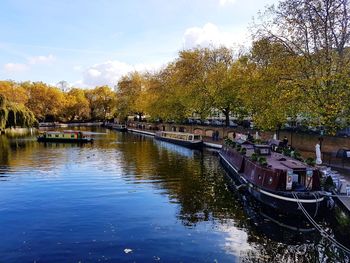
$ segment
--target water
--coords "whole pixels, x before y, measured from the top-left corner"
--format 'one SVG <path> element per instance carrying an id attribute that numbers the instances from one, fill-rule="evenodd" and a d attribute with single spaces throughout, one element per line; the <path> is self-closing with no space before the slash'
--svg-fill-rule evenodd
<path id="1" fill-rule="evenodd" d="M 346 262 L 349 258 L 337 251 L 316 233 L 307 231 L 303 233 L 279 226 L 277 221 L 268 214 L 262 212 L 255 202 L 231 189 L 231 182 L 220 165 L 214 151 L 194 151 L 167 143 L 155 141 L 152 137 L 121 133 L 105 130 L 94 130 L 106 134 L 95 135 L 95 143 L 81 146 L 72 144 L 41 144 L 36 142 L 34 137 L 9 138 L 0 136 L 0 262 L 288 262 Z M 349 226 L 346 218 L 342 218 L 341 233 Z M 336 229 L 330 229 L 336 234 Z"/>

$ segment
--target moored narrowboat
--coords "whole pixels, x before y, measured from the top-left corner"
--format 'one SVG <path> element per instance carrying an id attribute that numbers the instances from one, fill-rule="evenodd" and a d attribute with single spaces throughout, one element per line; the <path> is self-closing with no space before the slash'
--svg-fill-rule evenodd
<path id="1" fill-rule="evenodd" d="M 122 132 L 126 132 L 127 130 L 127 126 L 124 124 L 114 124 L 112 127 L 112 129 Z"/>
<path id="2" fill-rule="evenodd" d="M 251 143 L 243 144 L 234 143 L 234 147 L 225 144 L 219 154 L 221 162 L 228 171 L 231 176 L 238 180 L 240 184 L 245 185 L 249 193 L 259 201 L 285 214 L 301 214 L 301 204 L 311 216 L 316 216 L 325 202 L 325 193 L 321 190 L 319 170 L 298 160 L 273 151 L 269 145 L 255 145 Z"/>
<path id="3" fill-rule="evenodd" d="M 183 146 L 194 149 L 199 149 L 203 147 L 203 143 L 202 136 L 197 134 L 188 133 L 176 132 L 172 132 L 160 131 L 155 134 L 155 138 L 159 140 L 169 142 Z"/>
<path id="4" fill-rule="evenodd" d="M 46 131 L 37 137 L 38 142 L 52 142 L 73 143 L 86 143 L 91 142 L 94 140 L 92 138 L 85 135 L 80 131 Z"/>

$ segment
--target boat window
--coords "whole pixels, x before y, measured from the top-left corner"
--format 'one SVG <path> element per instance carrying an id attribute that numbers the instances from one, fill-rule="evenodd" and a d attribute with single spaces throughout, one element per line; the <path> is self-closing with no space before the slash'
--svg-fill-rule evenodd
<path id="1" fill-rule="evenodd" d="M 188 138 L 188 140 L 192 141 L 193 140 L 193 136 L 191 135 L 189 135 Z"/>
<path id="2" fill-rule="evenodd" d="M 54 136 L 57 138 L 60 136 L 57 134 Z"/>
<path id="3" fill-rule="evenodd" d="M 51 137 L 51 134 L 48 134 L 48 137 Z"/>
<path id="4" fill-rule="evenodd" d="M 271 185 L 273 181 L 273 178 L 270 176 L 268 180 L 268 184 L 270 184 Z"/>
<path id="5" fill-rule="evenodd" d="M 76 136 L 73 134 L 72 133 L 71 138 L 74 138 Z"/>
<path id="6" fill-rule="evenodd" d="M 195 135 L 194 138 L 194 140 L 200 140 L 200 135 Z"/>

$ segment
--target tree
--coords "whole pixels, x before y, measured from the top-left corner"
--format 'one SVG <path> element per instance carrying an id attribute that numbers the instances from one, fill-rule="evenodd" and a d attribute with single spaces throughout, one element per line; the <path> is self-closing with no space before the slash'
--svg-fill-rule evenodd
<path id="1" fill-rule="evenodd" d="M 85 97 L 85 93 L 84 90 L 76 88 L 72 88 L 66 95 L 66 103 L 63 114 L 69 121 L 76 120 L 88 120 L 90 117 L 90 107 L 88 99 Z"/>
<path id="2" fill-rule="evenodd" d="M 275 129 L 279 130 L 282 125 L 287 122 L 287 117 L 293 117 L 304 111 L 303 94 L 295 84 L 294 80 L 296 72 L 296 63 L 295 61 L 298 57 L 291 55 L 284 46 L 279 43 L 274 42 L 268 39 L 263 39 L 254 42 L 249 55 L 241 58 L 240 62 L 242 70 L 241 74 L 241 78 L 244 83 L 241 92 L 241 99 L 253 118 L 254 122 L 258 127 L 271 130 Z"/>
<path id="3" fill-rule="evenodd" d="M 43 121 L 45 120 L 52 121 L 58 120 L 61 116 L 63 109 L 65 106 L 65 97 L 62 91 L 55 87 L 52 87 L 42 82 L 38 82 L 28 83 L 28 82 L 23 84 L 23 85 L 28 93 L 29 99 L 26 105 L 34 114 L 38 120 Z"/>
<path id="4" fill-rule="evenodd" d="M 85 95 L 88 101 L 89 101 L 90 111 L 90 115 L 92 119 L 97 120 L 105 120 L 110 119 L 112 118 L 115 111 L 116 105 L 116 95 L 115 93 L 110 87 L 106 86 L 100 86 L 102 87 L 97 87 L 94 89 L 85 91 Z"/>
<path id="5" fill-rule="evenodd" d="M 207 48 L 196 48 L 191 50 L 184 50 L 179 52 L 179 57 L 175 63 L 176 70 L 174 71 L 177 84 L 182 90 L 183 98 L 187 107 L 190 112 L 198 114 L 202 120 L 207 117 L 213 108 L 214 103 L 212 95 L 210 92 L 210 75 L 209 73 L 213 65 L 210 60 L 210 50 Z"/>
<path id="6" fill-rule="evenodd" d="M 218 109 L 220 109 L 225 116 L 225 120 L 226 126 L 229 126 L 230 116 L 233 112 L 237 114 L 242 113 L 242 105 L 238 96 L 242 85 L 242 71 L 241 64 L 239 60 L 235 61 L 233 55 L 233 51 L 224 47 L 208 50 L 207 50 L 209 58 L 211 65 L 209 73 L 209 91 L 213 100 L 213 106 Z"/>
<path id="7" fill-rule="evenodd" d="M 21 85 L 16 83 L 12 81 L 0 81 L 0 94 L 9 101 L 16 103 L 22 104 L 26 104 L 28 100 L 28 95 L 26 91 Z"/>
<path id="8" fill-rule="evenodd" d="M 154 74 L 148 74 L 145 76 L 146 82 L 146 95 L 144 96 L 146 104 L 145 107 L 145 111 L 154 119 L 159 119 L 167 121 L 181 121 L 190 114 L 189 107 L 186 103 L 186 98 L 185 87 L 179 85 L 177 77 L 178 77 L 178 69 L 174 63 L 169 63 L 167 67 Z"/>
<path id="9" fill-rule="evenodd" d="M 143 100 L 141 98 L 141 94 L 144 90 L 144 79 L 141 73 L 135 71 L 126 75 L 122 77 L 118 83 L 117 94 L 117 104 L 118 114 L 120 119 L 124 119 L 131 114 L 135 114 L 138 115 L 140 121 L 144 111 L 139 102 Z"/>
<path id="10" fill-rule="evenodd" d="M 348 119 L 345 113 L 349 112 L 349 106 L 345 98 L 349 98 L 349 79 L 348 79 L 350 67 L 349 51 L 350 33 L 349 0 L 284 0 L 279 3 L 277 7 L 271 6 L 262 17 L 261 22 L 257 27 L 256 37 L 260 38 L 267 38 L 273 42 L 283 45 L 290 54 L 298 57 L 298 75 L 294 80 L 293 85 L 301 90 L 307 99 L 307 105 L 309 113 L 314 122 L 328 127 L 333 133 L 338 127 L 338 119 Z"/>
<path id="11" fill-rule="evenodd" d="M 0 129 L 4 129 L 4 128 L 20 126 L 21 127 L 31 127 L 37 124 L 37 122 L 33 113 L 27 108 L 22 104 L 20 104 L 13 102 L 9 102 L 4 96 L 0 94 Z"/>

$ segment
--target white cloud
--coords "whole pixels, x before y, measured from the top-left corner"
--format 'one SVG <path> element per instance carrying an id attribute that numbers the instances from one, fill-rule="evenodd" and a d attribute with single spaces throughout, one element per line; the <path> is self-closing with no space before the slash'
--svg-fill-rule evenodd
<path id="1" fill-rule="evenodd" d="M 227 4 L 233 4 L 237 1 L 235 0 L 220 0 L 220 4 L 221 6 L 225 6 Z"/>
<path id="2" fill-rule="evenodd" d="M 85 87 L 93 87 L 103 85 L 109 85 L 110 87 L 114 87 L 122 76 L 128 73 L 136 70 L 139 71 L 150 70 L 154 70 L 160 67 L 161 65 L 156 63 L 154 64 L 140 64 L 132 65 L 118 61 L 114 60 L 112 61 L 108 61 L 98 64 L 96 64 L 88 68 L 83 71 L 83 79 L 75 82 L 75 84 Z"/>
<path id="3" fill-rule="evenodd" d="M 4 70 L 8 72 L 21 72 L 25 71 L 29 68 L 26 64 L 18 63 L 8 63 L 4 65 Z"/>
<path id="4" fill-rule="evenodd" d="M 233 28 L 229 31 L 224 31 L 220 30 L 217 26 L 211 23 L 207 23 L 202 27 L 192 27 L 187 29 L 184 34 L 183 39 L 183 44 L 185 49 L 189 49 L 197 46 L 206 47 L 211 45 L 216 46 L 225 45 L 223 46 L 231 47 L 236 44 L 243 44 L 247 39 L 247 32 L 246 28 L 240 27 Z"/>
<path id="5" fill-rule="evenodd" d="M 37 56 L 29 57 L 28 59 L 28 63 L 32 65 L 41 64 L 52 64 L 56 59 L 56 57 L 54 55 L 50 54 L 46 56 L 40 55 L 42 56 Z"/>
<path id="6" fill-rule="evenodd" d="M 56 59 L 56 57 L 51 54 L 50 54 L 46 56 L 36 56 L 28 57 L 26 63 L 8 63 L 3 66 L 3 68 L 6 72 L 10 72 L 14 73 L 15 72 L 17 73 L 25 71 L 31 68 L 32 65 L 48 65 L 53 63 Z"/>

